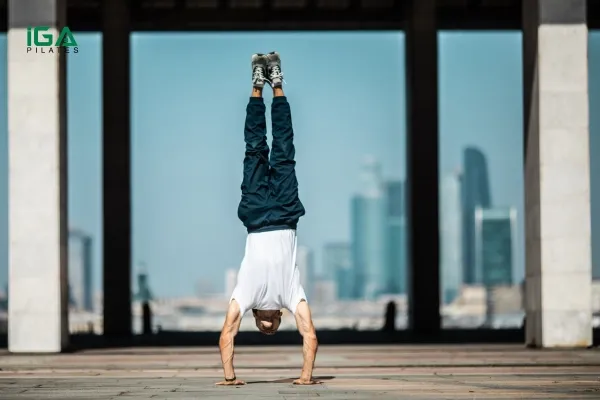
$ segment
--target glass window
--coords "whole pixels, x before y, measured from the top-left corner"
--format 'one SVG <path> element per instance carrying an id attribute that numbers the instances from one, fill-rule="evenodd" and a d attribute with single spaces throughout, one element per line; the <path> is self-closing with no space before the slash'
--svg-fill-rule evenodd
<path id="1" fill-rule="evenodd" d="M 79 52 L 67 55 L 68 179 L 69 231 L 69 251 L 68 255 L 69 275 L 69 324 L 71 333 L 92 331 L 98 333 L 102 332 L 101 316 L 102 308 L 100 294 L 102 283 L 102 117 L 102 35 L 98 33 L 75 33 Z"/>
<path id="2" fill-rule="evenodd" d="M 443 328 L 472 328 L 476 327 L 505 328 L 520 327 L 524 316 L 521 303 L 524 274 L 524 227 L 522 91 L 522 48 L 520 32 L 453 32 L 439 33 L 440 190 L 441 290 Z"/>
<path id="3" fill-rule="evenodd" d="M 227 302 L 234 288 L 247 234 L 237 215 L 244 153 L 243 126 L 251 85 L 250 56 L 256 52 L 280 51 L 286 82 L 285 88 L 292 110 L 300 197 L 307 211 L 298 226 L 297 266 L 317 325 L 322 329 L 382 329 L 386 305 L 391 298 L 397 305 L 397 329 L 406 326 L 404 210 L 404 182 L 405 170 L 404 38 L 402 33 L 276 33 L 180 34 L 134 34 L 132 43 L 133 233 L 134 272 L 153 295 L 154 324 L 168 330 L 221 330 Z M 268 139 L 270 145 L 270 90 L 265 90 Z M 249 312 L 241 325 L 243 330 L 257 330 Z M 281 329 L 295 329 L 295 320 L 285 315 Z M 140 290 L 134 277 L 134 292 Z M 377 60 L 376 72 L 371 61 Z"/>
<path id="4" fill-rule="evenodd" d="M 8 148 L 7 95 L 7 37 L 6 33 L 0 33 L 0 334 L 7 333 L 8 269 L 8 245 L 9 241 L 8 236 Z"/>
<path id="5" fill-rule="evenodd" d="M 591 165 L 592 227 L 593 233 L 600 232 L 600 190 L 600 114 L 594 111 L 600 109 L 600 31 L 591 31 L 589 35 L 589 72 L 590 124 L 590 157 Z M 600 234 L 592 234 L 593 244 L 593 275 L 595 279 L 600 279 Z"/>
<path id="6" fill-rule="evenodd" d="M 600 327 L 600 114 L 596 111 L 600 109 L 600 31 L 590 31 L 589 38 L 589 78 L 590 142 L 590 163 L 591 185 L 591 212 L 592 244 L 592 277 L 594 281 L 592 289 L 593 297 L 593 311 L 595 316 L 593 323 L 595 327 Z"/>

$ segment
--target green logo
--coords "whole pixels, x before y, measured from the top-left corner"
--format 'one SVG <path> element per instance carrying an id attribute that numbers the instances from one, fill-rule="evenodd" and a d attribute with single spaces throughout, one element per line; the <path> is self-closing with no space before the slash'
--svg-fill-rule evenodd
<path id="1" fill-rule="evenodd" d="M 74 35 L 67 26 L 63 27 L 55 41 L 54 35 L 50 31 L 51 27 L 46 26 L 27 27 L 27 53 L 33 52 L 41 54 L 50 54 L 62 52 L 65 53 L 78 53 L 78 45 Z"/>

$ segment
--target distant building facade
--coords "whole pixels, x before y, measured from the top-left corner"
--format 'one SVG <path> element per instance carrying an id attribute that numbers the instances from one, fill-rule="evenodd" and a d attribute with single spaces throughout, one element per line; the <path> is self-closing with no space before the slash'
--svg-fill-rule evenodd
<path id="1" fill-rule="evenodd" d="M 324 246 L 323 263 L 325 271 L 331 271 L 327 273 L 334 277 L 336 289 L 336 297 L 340 300 L 350 300 L 354 298 L 354 274 L 352 268 L 351 247 L 349 243 L 329 243 Z"/>
<path id="2" fill-rule="evenodd" d="M 365 161 L 361 175 L 362 189 L 352 200 L 352 251 L 354 278 L 353 298 L 375 299 L 379 294 L 384 293 L 387 286 L 387 281 L 385 253 L 386 245 L 386 203 L 380 165 L 375 159 L 370 158 Z"/>
<path id="3" fill-rule="evenodd" d="M 309 248 L 305 246 L 298 246 L 296 256 L 296 264 L 299 270 L 300 275 L 301 283 L 305 291 L 306 295 L 309 299 L 312 298 L 313 290 L 315 280 L 315 276 L 314 256 L 313 251 Z"/>
<path id="4" fill-rule="evenodd" d="M 69 291 L 69 301 L 71 305 L 80 310 L 93 311 L 92 248 L 92 237 L 83 232 L 78 230 L 70 230 L 69 235 L 68 268 L 69 283 L 68 287 Z"/>
<path id="5" fill-rule="evenodd" d="M 509 208 L 497 208 L 487 209 L 477 208 L 475 213 L 476 261 L 477 276 L 481 276 L 481 283 L 487 287 L 513 285 L 513 272 L 515 261 L 515 253 L 517 228 L 516 223 L 517 213 L 514 207 Z"/>
<path id="6" fill-rule="evenodd" d="M 469 147 L 464 150 L 463 155 L 462 199 L 463 209 L 462 215 L 463 221 L 463 238 L 464 282 L 468 284 L 482 284 L 482 276 L 477 274 L 475 255 L 475 210 L 479 207 L 484 209 L 490 208 L 492 204 L 489 183 L 489 177 L 486 157 L 480 149 Z"/>
<path id="7" fill-rule="evenodd" d="M 386 247 L 385 251 L 386 259 L 386 285 L 383 289 L 385 294 L 402 294 L 406 293 L 406 288 L 407 274 L 406 267 L 407 263 L 406 242 L 405 196 L 403 182 L 399 181 L 390 181 L 385 184 L 387 200 L 386 209 L 387 209 L 386 222 Z"/>
<path id="8" fill-rule="evenodd" d="M 441 269 L 441 297 L 444 304 L 450 304 L 459 294 L 463 279 L 463 250 L 462 241 L 463 237 L 462 228 L 461 175 L 458 171 L 444 176 L 442 180 L 440 202 L 441 206 L 440 225 Z"/>

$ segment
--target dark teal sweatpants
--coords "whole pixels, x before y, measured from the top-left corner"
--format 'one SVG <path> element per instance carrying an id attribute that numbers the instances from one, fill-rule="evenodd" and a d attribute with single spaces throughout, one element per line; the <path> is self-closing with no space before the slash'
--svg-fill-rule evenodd
<path id="1" fill-rule="evenodd" d="M 238 216 L 249 232 L 264 231 L 289 228 L 296 229 L 299 218 L 305 214 L 305 209 L 298 196 L 298 184 L 295 171 L 295 149 L 293 141 L 294 134 L 292 124 L 290 105 L 285 97 L 274 97 L 272 104 L 272 131 L 273 139 L 271 153 L 266 139 L 266 127 L 265 106 L 263 98 L 251 97 L 247 107 L 244 133 L 245 145 L 245 155 L 243 163 L 243 179 L 241 187 L 242 195 L 238 210 Z"/>

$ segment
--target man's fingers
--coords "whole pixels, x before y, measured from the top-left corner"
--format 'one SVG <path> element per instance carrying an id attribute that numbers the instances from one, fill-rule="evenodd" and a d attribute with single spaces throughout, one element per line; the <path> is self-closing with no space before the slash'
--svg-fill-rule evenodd
<path id="1" fill-rule="evenodd" d="M 293 384 L 298 385 L 310 385 L 321 384 L 322 382 L 314 380 L 308 380 L 298 379 L 294 381 Z"/>
<path id="2" fill-rule="evenodd" d="M 227 386 L 238 386 L 245 385 L 245 382 L 241 380 L 236 380 L 234 381 L 225 381 L 217 382 L 216 385 Z"/>

